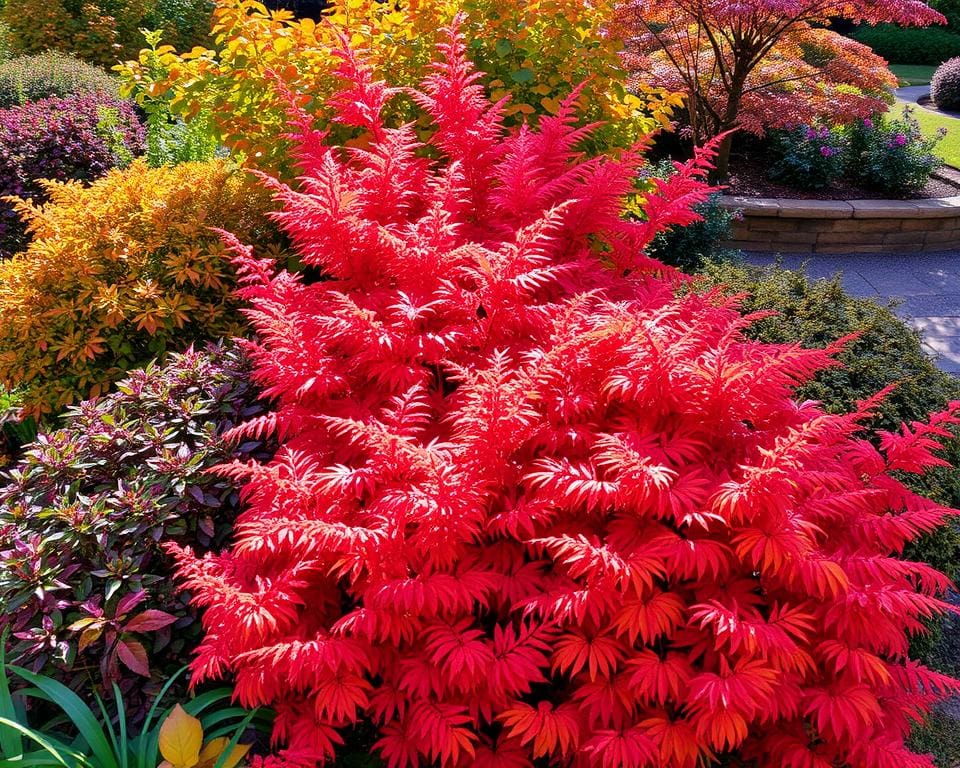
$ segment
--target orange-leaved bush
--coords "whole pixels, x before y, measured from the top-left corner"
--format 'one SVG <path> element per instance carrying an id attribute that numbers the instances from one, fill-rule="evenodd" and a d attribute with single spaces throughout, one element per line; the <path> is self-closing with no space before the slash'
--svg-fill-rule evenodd
<path id="1" fill-rule="evenodd" d="M 224 160 L 151 169 L 139 160 L 126 169 L 112 171 L 88 187 L 78 183 L 42 182 L 48 195 L 45 204 L 18 203 L 18 211 L 27 220 L 33 239 L 26 250 L 0 263 L 0 385 L 21 391 L 26 412 L 36 415 L 59 411 L 70 404 L 101 393 L 129 370 L 145 364 L 169 350 L 180 351 L 193 341 L 231 335 L 243 329 L 233 296 L 233 271 L 226 248 L 211 227 L 230 227 L 261 243 L 270 229 L 263 216 L 270 199 L 263 189 Z"/>
<path id="2" fill-rule="evenodd" d="M 555 114 L 564 95 L 576 84 L 585 80 L 583 96 L 593 119 L 605 121 L 603 132 L 591 138 L 603 148 L 629 145 L 642 132 L 669 125 L 669 117 L 683 98 L 636 82 L 628 92 L 620 59 L 624 41 L 608 33 L 608 23 L 614 16 L 614 0 L 410 0 L 331 0 L 324 24 L 297 18 L 289 11 L 270 11 L 257 0 L 216 0 L 213 24 L 213 50 L 198 48 L 178 55 L 170 44 L 141 51 L 140 57 L 119 67 L 125 93 L 144 105 L 160 100 L 188 121 L 207 122 L 215 138 L 248 164 L 263 170 L 288 172 L 289 146 L 285 141 L 287 88 L 301 95 L 318 118 L 327 118 L 326 102 L 336 84 L 332 75 L 341 33 L 367 49 L 369 62 L 394 85 L 416 85 L 426 73 L 439 32 L 459 11 L 466 14 L 463 24 L 471 32 L 470 58 L 483 69 L 494 99 L 511 94 L 506 113 L 507 122 L 535 121 L 538 114 Z"/>
<path id="3" fill-rule="evenodd" d="M 642 253 L 654 232 L 693 219 L 689 206 L 707 196 L 705 154 L 653 185 L 642 220 L 622 219 L 623 198 L 642 162 L 639 150 L 615 159 L 580 155 L 571 101 L 537 128 L 502 129 L 502 105 L 486 102 L 455 29 L 431 75 L 412 97 L 435 121 L 433 162 L 424 155 L 410 125 L 388 127 L 379 115 L 391 92 L 345 50 L 339 72 L 349 83 L 334 101 L 341 122 L 370 132 L 366 148 L 331 148 L 303 114 L 297 120 L 301 189 L 273 184 L 283 209 L 276 215 L 304 261 L 330 278 L 310 284 L 233 242 L 258 341 L 250 345 L 258 381 L 277 403 L 275 412 L 240 429 L 251 435 L 275 429 L 283 446 L 272 463 L 231 465 L 247 502 L 231 551 L 199 558 L 176 548 L 182 580 L 204 612 L 206 635 L 193 666 L 197 681 L 234 674 L 239 702 L 276 707 L 276 735 L 292 763 L 330 760 L 347 726 L 372 721 L 387 766 L 689 768 L 716 763 L 788 768 L 932 766 L 902 745 L 913 721 L 957 683 L 907 658 L 907 637 L 940 611 L 947 579 L 930 567 L 896 558 L 907 541 L 940 525 L 950 511 L 909 492 L 891 473 L 937 464 L 935 439 L 957 420 L 952 411 L 884 436 L 879 450 L 857 434 L 871 404 L 850 415 L 831 415 L 792 398 L 795 385 L 832 363 L 831 352 L 751 341 L 741 333 L 750 321 L 717 292 L 677 291 L 684 277 Z"/>

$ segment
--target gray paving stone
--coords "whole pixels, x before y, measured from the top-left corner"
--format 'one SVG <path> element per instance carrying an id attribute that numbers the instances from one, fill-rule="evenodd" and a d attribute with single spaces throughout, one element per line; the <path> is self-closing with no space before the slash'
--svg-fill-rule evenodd
<path id="1" fill-rule="evenodd" d="M 960 376 L 960 250 L 911 255 L 881 254 L 858 255 L 804 254 L 789 254 L 778 256 L 756 253 L 744 254 L 748 262 L 757 265 L 768 265 L 779 261 L 785 268 L 794 269 L 804 268 L 813 279 L 829 278 L 839 273 L 844 287 L 851 295 L 893 302 L 895 311 L 921 333 L 924 339 L 924 348 L 944 371 Z"/>

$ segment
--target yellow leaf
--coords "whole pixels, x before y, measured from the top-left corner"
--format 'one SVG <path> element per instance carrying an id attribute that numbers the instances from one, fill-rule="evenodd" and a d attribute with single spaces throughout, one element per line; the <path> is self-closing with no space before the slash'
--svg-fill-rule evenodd
<path id="1" fill-rule="evenodd" d="M 214 766 L 230 742 L 229 737 L 218 737 L 208 742 L 201 751 L 199 757 L 199 768 L 203 768 L 208 765 Z M 250 749 L 250 745 L 236 744 L 224 761 L 221 768 L 235 768 Z"/>
<path id="2" fill-rule="evenodd" d="M 191 768 L 198 763 L 203 737 L 203 730 L 200 721 L 187 713 L 178 703 L 161 726 L 159 734 L 159 749 L 162 756 L 176 768 Z"/>
<path id="3" fill-rule="evenodd" d="M 560 102 L 558 99 L 550 98 L 543 98 L 540 103 L 548 113 L 552 114 L 556 114 L 559 110 L 560 106 Z"/>

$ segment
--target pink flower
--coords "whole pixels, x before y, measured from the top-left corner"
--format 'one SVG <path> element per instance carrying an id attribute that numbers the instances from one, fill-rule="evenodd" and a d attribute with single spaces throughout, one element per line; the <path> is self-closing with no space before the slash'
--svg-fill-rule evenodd
<path id="1" fill-rule="evenodd" d="M 812 128 L 808 128 L 806 131 L 806 138 L 809 140 L 816 139 L 817 135 L 816 131 Z"/>
<path id="2" fill-rule="evenodd" d="M 901 147 L 906 144 L 906 136 L 902 133 L 897 133 L 894 138 L 894 142 L 896 146 Z"/>
<path id="3" fill-rule="evenodd" d="M 833 150 L 827 146 L 821 146 L 820 151 L 821 155 L 825 157 L 829 157 L 834 154 Z"/>
<path id="4" fill-rule="evenodd" d="M 873 128 L 873 121 L 869 118 L 865 118 L 863 121 L 863 127 L 868 129 Z"/>

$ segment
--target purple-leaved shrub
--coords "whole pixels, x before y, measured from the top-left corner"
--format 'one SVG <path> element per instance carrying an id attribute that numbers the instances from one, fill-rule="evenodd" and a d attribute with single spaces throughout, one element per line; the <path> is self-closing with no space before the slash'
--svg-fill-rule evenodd
<path id="1" fill-rule="evenodd" d="M 170 575 L 172 565 L 160 544 L 173 541 L 203 550 L 223 548 L 240 500 L 234 482 L 205 470 L 232 459 L 269 458 L 263 442 L 249 439 L 238 445 L 224 434 L 229 428 L 266 411 L 250 381 L 247 359 L 234 347 L 213 346 L 172 356 L 165 365 L 134 371 L 108 396 L 82 403 L 67 414 L 64 428 L 42 435 L 0 485 L 0 629 L 8 627 L 7 660 L 50 675 L 78 690 L 108 692 L 113 681 L 119 682 L 129 714 L 134 718 L 171 672 L 188 661 L 201 629 L 185 595 L 176 595 Z"/>
<path id="2" fill-rule="evenodd" d="M 127 163 L 144 150 L 144 129 L 131 104 L 104 93 L 89 93 L 62 97 L 53 97 L 0 111 L 0 197 L 14 196 L 43 201 L 43 190 L 37 179 L 90 181 L 103 175 L 112 168 Z M 26 225 L 20 220 L 11 201 L 0 201 L 0 255 L 7 255 L 21 249 L 27 241 Z"/>

